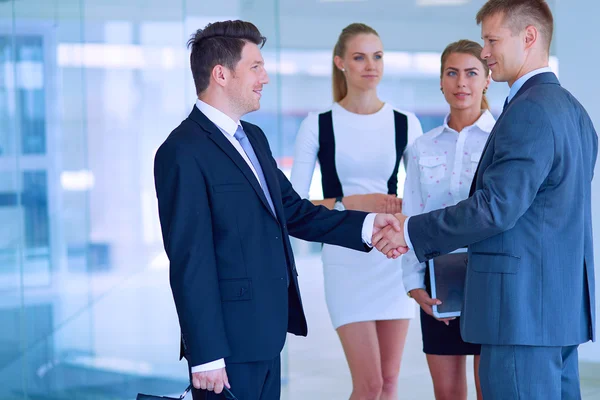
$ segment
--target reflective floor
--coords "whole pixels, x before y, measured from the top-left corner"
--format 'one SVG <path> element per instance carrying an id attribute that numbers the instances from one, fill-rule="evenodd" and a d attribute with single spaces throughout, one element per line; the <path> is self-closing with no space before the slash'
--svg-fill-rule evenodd
<path id="1" fill-rule="evenodd" d="M 343 351 L 336 334 L 331 326 L 325 304 L 320 258 L 315 257 L 302 259 L 298 264 L 304 305 L 309 321 L 309 336 L 305 338 L 289 337 L 287 344 L 289 376 L 289 382 L 283 391 L 282 400 L 305 400 L 348 399 L 351 391 L 351 378 L 344 357 Z M 411 400 L 418 399 L 434 399 L 433 390 L 422 346 L 418 312 L 417 317 L 411 323 L 403 357 L 399 381 L 399 399 Z M 583 400 L 600 399 L 600 364 L 592 364 L 580 363 Z M 467 369 L 469 384 L 469 400 L 476 398 L 473 382 L 472 357 L 468 363 Z"/>
<path id="2" fill-rule="evenodd" d="M 0 312 L 0 399 L 65 400 L 132 400 L 138 392 L 166 395 L 179 395 L 187 385 L 185 364 L 178 361 L 178 327 L 168 282 L 168 270 L 159 265 L 131 275 L 121 275 L 114 273 L 82 275 L 78 278 L 72 274 L 57 287 L 45 287 L 29 292 L 24 312 L 18 312 L 22 299 L 11 291 L 3 293 L 2 300 L 5 306 Z M 320 257 L 314 256 L 299 257 L 297 261 L 305 308 L 309 321 L 309 338 L 290 337 L 283 355 L 283 400 L 310 400 L 348 399 L 351 386 L 350 376 L 337 336 L 331 327 L 324 300 Z M 421 345 L 418 319 L 411 322 L 400 376 L 400 399 L 433 399 L 433 392 Z M 581 364 L 583 399 L 600 399 L 600 364 Z M 87 293 L 88 302 L 62 304 L 60 299 L 73 299 L 78 292 Z M 27 327 L 25 343 L 14 342 L 15 334 L 9 330 L 19 330 Z M 469 363 L 470 399 L 475 399 L 472 382 L 472 364 Z"/>

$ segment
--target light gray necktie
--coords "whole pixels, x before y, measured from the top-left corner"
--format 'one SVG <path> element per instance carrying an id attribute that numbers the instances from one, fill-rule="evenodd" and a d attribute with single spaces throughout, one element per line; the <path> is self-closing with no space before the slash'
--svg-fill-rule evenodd
<path id="1" fill-rule="evenodd" d="M 250 142 L 241 125 L 238 125 L 237 129 L 234 135 L 235 139 L 239 142 L 252 164 L 258 176 L 259 182 L 262 189 L 272 211 L 274 215 L 276 215 L 274 207 L 268 187 L 260 164 Z"/>

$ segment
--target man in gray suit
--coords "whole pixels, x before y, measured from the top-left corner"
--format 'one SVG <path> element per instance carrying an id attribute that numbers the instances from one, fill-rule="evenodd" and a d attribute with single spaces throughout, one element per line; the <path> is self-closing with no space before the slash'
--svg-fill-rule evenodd
<path id="1" fill-rule="evenodd" d="M 476 15 L 485 42 L 482 57 L 488 61 L 494 81 L 508 82 L 510 90 L 504 109 L 489 137 L 471 188 L 471 197 L 455 206 L 412 217 L 398 216 L 404 222 L 404 233 L 381 235 L 373 239 L 378 249 L 394 254 L 393 247 L 404 245 L 413 250 L 421 262 L 468 245 L 469 254 L 461 328 L 464 341 L 482 344 L 480 370 L 483 398 L 487 400 L 533 399 L 580 399 L 577 349 L 579 344 L 595 339 L 594 272 L 591 217 L 591 184 L 597 153 L 597 136 L 587 112 L 568 91 L 561 87 L 556 77 L 548 68 L 549 50 L 553 28 L 552 13 L 544 0 L 489 0 Z"/>

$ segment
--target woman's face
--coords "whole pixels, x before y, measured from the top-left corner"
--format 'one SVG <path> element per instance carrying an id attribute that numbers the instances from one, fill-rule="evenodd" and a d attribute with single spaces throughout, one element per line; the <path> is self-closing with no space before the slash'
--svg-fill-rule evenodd
<path id="1" fill-rule="evenodd" d="M 462 53 L 453 53 L 448 56 L 445 63 L 441 80 L 441 87 L 446 100 L 452 109 L 463 109 L 474 108 L 481 109 L 481 103 L 484 89 L 488 87 L 490 81 L 480 60 L 473 55 Z"/>
<path id="2" fill-rule="evenodd" d="M 368 90 L 376 88 L 383 74 L 383 47 L 380 38 L 374 34 L 360 34 L 350 38 L 346 44 L 346 51 L 343 58 L 336 56 L 335 61 L 337 67 L 344 70 L 344 74 L 349 88 L 351 87 L 360 90 Z"/>

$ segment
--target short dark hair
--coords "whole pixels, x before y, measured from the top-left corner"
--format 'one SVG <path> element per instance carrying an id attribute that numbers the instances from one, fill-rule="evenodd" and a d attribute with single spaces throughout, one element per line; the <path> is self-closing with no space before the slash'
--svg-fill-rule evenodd
<path id="1" fill-rule="evenodd" d="M 548 53 L 552 39 L 554 26 L 553 17 L 550 8 L 545 0 L 488 0 L 482 7 L 477 14 L 476 18 L 477 24 L 481 24 L 485 18 L 499 14 L 504 14 L 504 21 L 514 35 L 520 33 L 529 25 L 533 25 L 540 31 L 545 42 Z"/>
<path id="2" fill-rule="evenodd" d="M 198 96 L 207 89 L 213 68 L 217 65 L 222 65 L 233 71 L 241 58 L 242 49 L 246 43 L 250 42 L 262 47 L 266 41 L 266 37 L 262 36 L 257 27 L 250 22 L 238 20 L 233 21 L 229 20 L 210 23 L 202 29 L 198 29 L 192 36 L 187 44 L 191 50 L 190 59 L 191 69 Z"/>

